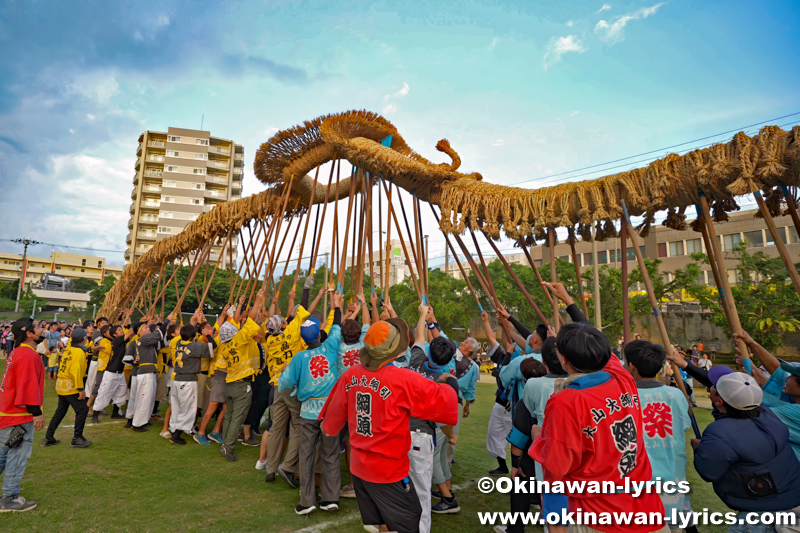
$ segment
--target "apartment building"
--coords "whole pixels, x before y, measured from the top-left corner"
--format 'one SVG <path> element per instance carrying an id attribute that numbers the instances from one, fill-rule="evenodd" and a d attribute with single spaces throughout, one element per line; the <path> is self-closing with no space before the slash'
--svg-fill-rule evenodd
<path id="1" fill-rule="evenodd" d="M 207 131 L 169 127 L 167 132 L 145 131 L 139 138 L 131 198 L 129 228 L 126 240 L 125 265 L 129 265 L 159 241 L 180 233 L 184 227 L 215 206 L 241 197 L 244 159 L 244 148 L 230 140 L 214 137 Z M 216 262 L 223 243 L 221 237 L 212 249 L 208 262 Z M 228 268 L 229 256 L 227 251 L 221 261 L 221 268 Z M 236 258 L 236 239 L 232 242 L 234 263 Z"/>
<path id="2" fill-rule="evenodd" d="M 380 278 L 382 266 L 381 258 L 389 269 L 389 287 L 394 286 L 410 276 L 410 268 L 403 252 L 401 241 L 398 239 L 392 239 L 389 244 L 389 257 L 385 258 L 386 252 L 386 243 L 382 242 L 382 250 L 378 249 L 377 242 L 373 242 L 373 263 L 372 270 L 374 277 L 376 286 L 382 286 L 383 284 Z M 370 267 L 368 250 L 364 250 L 364 265 L 365 279 L 369 279 Z M 406 240 L 405 244 L 409 253 L 412 254 L 410 267 L 413 268 L 416 276 L 417 269 L 409 243 Z M 353 263 L 353 256 L 347 256 L 346 261 L 346 268 L 350 268 Z"/>
<path id="3" fill-rule="evenodd" d="M 90 279 L 100 283 L 108 275 L 114 275 L 118 280 L 122 272 L 122 267 L 106 264 L 106 259 L 101 257 L 52 251 L 49 258 L 28 255 L 23 265 L 23 256 L 19 254 L 0 253 L 0 280 L 9 281 L 24 278 L 24 283 L 38 282 L 44 273 L 54 273 L 73 280 L 83 278 Z"/>
<path id="4" fill-rule="evenodd" d="M 660 225 L 654 225 L 646 238 L 639 237 L 639 244 L 644 258 L 661 258 L 660 271 L 667 281 L 671 281 L 673 272 L 693 262 L 691 255 L 696 252 L 707 253 L 701 234 L 690 229 L 683 231 L 674 230 Z M 763 219 L 755 218 L 756 210 L 729 213 L 729 221 L 715 224 L 715 228 L 724 256 L 724 264 L 730 283 L 736 283 L 736 258 L 731 251 L 741 240 L 746 240 L 751 250 L 761 251 L 771 257 L 780 257 L 773 238 Z M 620 268 L 624 256 L 629 268 L 636 268 L 636 256 L 633 248 L 629 245 L 623 255 L 619 238 L 597 243 L 597 261 L 599 265 Z M 782 216 L 774 218 L 782 238 L 795 261 L 800 261 L 800 240 L 790 216 Z M 578 241 L 575 245 L 576 259 L 582 272 L 593 266 L 592 242 Z M 550 248 L 541 244 L 530 248 L 531 257 L 538 268 L 550 262 Z M 555 257 L 574 263 L 571 247 L 565 240 L 555 246 Z M 716 286 L 709 264 L 701 264 L 702 273 L 697 282 L 711 286 Z M 509 263 L 529 264 L 523 253 L 503 255 Z M 440 268 L 458 278 L 463 278 L 451 257 L 450 262 Z M 549 272 L 541 272 L 545 279 L 549 279 Z M 591 280 L 584 279 L 584 284 L 591 287 Z M 482 250 L 484 254 L 494 255 L 490 251 Z M 462 260 L 462 265 L 467 270 L 468 264 Z M 630 287 L 635 291 L 643 287 Z"/>

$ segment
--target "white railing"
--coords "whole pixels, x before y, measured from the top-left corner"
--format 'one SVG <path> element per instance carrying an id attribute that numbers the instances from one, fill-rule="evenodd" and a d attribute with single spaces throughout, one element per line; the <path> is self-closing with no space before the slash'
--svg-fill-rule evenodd
<path id="1" fill-rule="evenodd" d="M 216 198 L 227 198 L 227 194 L 223 191 L 214 190 L 210 189 L 206 189 L 208 190 L 205 190 L 205 196 L 210 196 Z"/>
<path id="2" fill-rule="evenodd" d="M 162 177 L 163 175 L 163 170 L 158 169 L 149 169 L 145 170 L 145 176 L 156 177 Z"/>
<path id="3" fill-rule="evenodd" d="M 161 192 L 162 188 L 161 186 L 155 185 L 147 185 L 143 186 L 143 191 L 148 192 Z"/>
<path id="4" fill-rule="evenodd" d="M 164 148 L 165 146 L 165 141 L 151 140 L 147 143 L 148 147 Z"/>
<path id="5" fill-rule="evenodd" d="M 210 160 L 207 162 L 209 166 L 212 166 L 216 168 L 226 169 L 226 171 L 229 167 L 228 163 L 218 161 Z"/>
<path id="6" fill-rule="evenodd" d="M 227 185 L 228 183 L 228 179 L 209 175 L 207 175 L 206 181 L 218 184 Z"/>
<path id="7" fill-rule="evenodd" d="M 160 162 L 164 162 L 165 158 L 164 156 L 152 154 L 147 156 L 147 160 L 149 161 Z"/>
<path id="8" fill-rule="evenodd" d="M 157 235 L 156 232 L 149 232 L 141 231 L 137 233 L 137 237 L 141 239 L 155 239 Z"/>
<path id="9" fill-rule="evenodd" d="M 229 155 L 231 151 L 227 148 L 225 148 L 217 146 L 209 146 L 209 152 L 217 153 L 222 154 Z"/>

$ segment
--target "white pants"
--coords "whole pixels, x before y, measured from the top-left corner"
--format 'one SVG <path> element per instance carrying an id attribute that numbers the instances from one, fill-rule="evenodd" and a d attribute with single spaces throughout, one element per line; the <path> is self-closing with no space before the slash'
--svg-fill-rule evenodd
<path id="1" fill-rule="evenodd" d="M 138 383 L 139 379 L 138 375 L 131 375 L 130 380 L 130 389 L 128 401 L 125 415 L 127 419 L 132 419 L 134 415 L 135 408 L 138 391 Z"/>
<path id="2" fill-rule="evenodd" d="M 506 459 L 506 451 L 507 443 L 506 439 L 512 428 L 513 422 L 510 413 L 502 405 L 495 403 L 491 412 L 488 428 L 487 439 L 487 450 L 492 457 Z"/>
<path id="3" fill-rule="evenodd" d="M 117 373 L 105 372 L 94 403 L 94 410 L 101 411 L 111 403 L 119 407 L 125 404 L 128 391 L 124 373 Z"/>
<path id="4" fill-rule="evenodd" d="M 170 390 L 170 398 L 171 414 L 169 422 L 169 430 L 172 432 L 179 430 L 189 433 L 193 431 L 197 413 L 197 399 L 198 383 L 195 381 L 177 382 L 176 380 Z"/>
<path id="5" fill-rule="evenodd" d="M 84 385 L 84 389 L 87 393 L 87 395 L 91 395 L 94 385 L 96 379 L 97 369 L 97 361 L 93 359 L 90 363 L 89 367 L 86 381 Z M 94 405 L 91 410 L 95 410 Z"/>
<path id="6" fill-rule="evenodd" d="M 156 375 L 152 373 L 138 375 L 137 397 L 135 401 L 135 406 L 133 419 L 132 423 L 134 427 L 139 427 L 144 425 L 150 420 L 154 406 L 157 383 Z"/>
<path id="7" fill-rule="evenodd" d="M 409 476 L 413 483 L 419 499 L 422 510 L 419 527 L 420 533 L 431 533 L 431 488 L 433 469 L 433 461 L 434 453 L 433 436 L 416 430 L 411 432 L 411 447 L 408 454 L 410 463 Z"/>

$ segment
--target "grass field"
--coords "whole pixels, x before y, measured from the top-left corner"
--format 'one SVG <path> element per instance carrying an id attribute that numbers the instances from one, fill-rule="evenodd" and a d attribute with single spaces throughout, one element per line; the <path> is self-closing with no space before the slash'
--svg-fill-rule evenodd
<path id="1" fill-rule="evenodd" d="M 61 445 L 44 449 L 39 446 L 45 432 L 37 432 L 33 454 L 23 480 L 22 495 L 38 503 L 38 509 L 22 514 L 4 514 L 0 520 L 3 531 L 171 531 L 182 530 L 303 532 L 363 532 L 355 500 L 342 500 L 340 510 L 334 514 L 318 510 L 307 517 L 299 517 L 293 512 L 300 495 L 280 480 L 265 484 L 263 473 L 253 469 L 259 452 L 257 448 L 237 446 L 238 463 L 229 463 L 219 454 L 217 445 L 201 447 L 192 441 L 182 447 L 171 445 L 159 435 L 155 426 L 147 433 L 142 434 L 123 429 L 123 424 L 103 416 L 101 425 L 86 424 L 85 437 L 95 442 L 87 449 L 69 448 L 73 428 L 62 427 L 55 433 Z M 457 515 L 433 516 L 433 531 L 490 532 L 492 527 L 479 525 L 477 511 L 509 511 L 509 496 L 500 494 L 484 495 L 477 490 L 476 481 L 497 465 L 486 452 L 485 443 L 487 425 L 493 402 L 494 386 L 479 383 L 476 402 L 469 417 L 462 422 L 453 481 L 462 511 Z M 700 480 L 691 464 L 690 452 L 689 480 L 692 486 L 692 505 L 695 510 L 727 511 L 708 484 Z M 54 381 L 47 380 L 44 411 L 47 423 L 56 408 Z M 701 428 L 711 422 L 710 412 L 699 408 L 697 415 Z M 727 526 L 704 526 L 701 531 L 725 531 Z M 71 410 L 61 425 L 74 423 Z M 344 483 L 349 479 L 342 459 Z M 529 527 L 528 531 L 542 531 L 537 527 Z"/>

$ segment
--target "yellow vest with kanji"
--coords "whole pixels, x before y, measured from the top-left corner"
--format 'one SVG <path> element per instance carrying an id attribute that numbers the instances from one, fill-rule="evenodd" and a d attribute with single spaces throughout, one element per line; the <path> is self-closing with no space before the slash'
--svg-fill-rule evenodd
<path id="1" fill-rule="evenodd" d="M 260 331 L 260 326 L 249 317 L 230 342 L 220 345 L 223 347 L 229 346 L 225 355 L 228 370 L 226 380 L 228 383 L 240 380 L 248 377 L 256 373 L 259 369 L 259 351 L 256 345 L 254 351 L 250 345 L 255 343 L 252 338 Z"/>
<path id="2" fill-rule="evenodd" d="M 61 358 L 56 385 L 56 391 L 58 395 L 70 395 L 79 393 L 78 389 L 84 389 L 84 383 L 83 378 L 87 370 L 86 353 L 83 349 L 77 346 L 71 346 L 64 351 Z"/>

